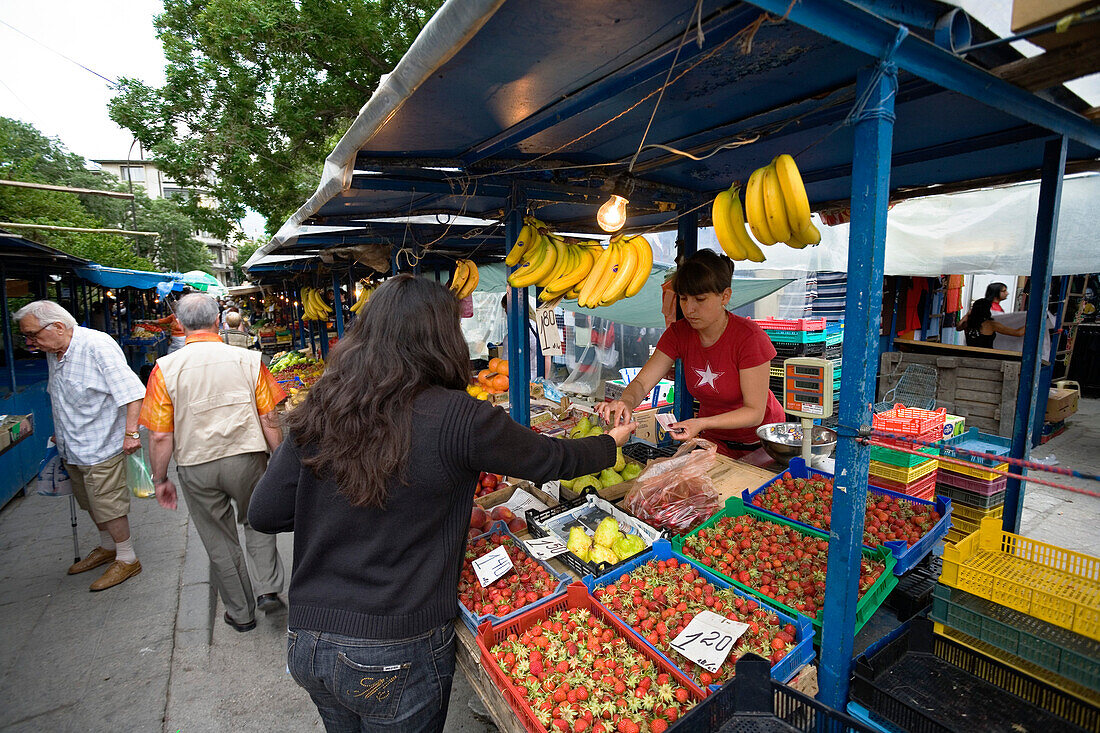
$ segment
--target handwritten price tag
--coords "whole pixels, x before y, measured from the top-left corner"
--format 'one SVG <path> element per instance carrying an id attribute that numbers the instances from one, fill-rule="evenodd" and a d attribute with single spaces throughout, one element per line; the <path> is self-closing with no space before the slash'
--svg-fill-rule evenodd
<path id="1" fill-rule="evenodd" d="M 682 655 L 713 673 L 718 671 L 739 638 L 748 628 L 747 624 L 730 620 L 712 612 L 704 610 L 694 617 L 685 629 L 671 642 L 671 646 Z"/>
<path id="2" fill-rule="evenodd" d="M 538 337 L 543 356 L 558 356 L 563 353 L 560 330 L 558 329 L 553 304 L 547 304 L 536 309 L 536 321 Z"/>
<path id="3" fill-rule="evenodd" d="M 567 551 L 567 546 L 555 537 L 538 538 L 530 539 L 525 542 L 529 552 L 537 559 L 544 560 L 563 554 Z"/>
<path id="4" fill-rule="evenodd" d="M 481 587 L 487 587 L 512 569 L 513 565 L 504 546 L 498 547 L 473 561 L 472 565 Z"/>

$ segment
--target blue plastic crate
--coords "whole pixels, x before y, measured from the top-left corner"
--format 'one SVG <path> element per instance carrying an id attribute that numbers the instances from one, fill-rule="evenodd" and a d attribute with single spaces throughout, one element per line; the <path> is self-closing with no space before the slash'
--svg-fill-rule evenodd
<path id="1" fill-rule="evenodd" d="M 903 729 L 884 719 L 872 713 L 865 707 L 855 702 L 848 702 L 847 709 L 848 714 L 869 728 L 880 733 L 906 733 Z"/>
<path id="2" fill-rule="evenodd" d="M 997 460 L 993 459 L 959 454 L 959 449 L 986 453 L 1001 457 L 1009 456 L 1011 446 L 1011 439 L 979 432 L 978 428 L 972 427 L 964 433 L 942 441 L 940 445 L 942 455 L 988 467 L 995 467 L 1004 462 L 1002 458 Z"/>
<path id="3" fill-rule="evenodd" d="M 521 607 L 502 617 L 491 614 L 478 615 L 469 610 L 460 601 L 458 605 L 463 621 L 476 637 L 479 625 L 486 621 L 496 624 L 506 621 L 520 614 L 531 606 L 565 594 L 567 586 L 574 580 L 568 573 L 554 570 L 545 560 L 535 560 L 541 565 L 554 577 L 558 578 L 559 582 L 553 593 L 543 597 L 530 604 Z M 507 523 L 501 520 L 493 522 L 488 531 L 468 541 L 471 543 L 494 533 L 504 534 L 510 537 L 526 552 L 526 546 L 507 527 Z"/>
<path id="4" fill-rule="evenodd" d="M 833 324 L 820 331 L 782 331 L 771 329 L 762 329 L 771 341 L 786 344 L 824 343 L 828 345 L 839 344 L 843 342 L 843 326 L 839 324 Z"/>
<path id="5" fill-rule="evenodd" d="M 649 562 L 675 558 L 678 562 L 688 564 L 710 583 L 720 589 L 730 588 L 740 596 L 774 612 L 784 624 L 789 623 L 796 627 L 795 645 L 781 661 L 772 667 L 772 678 L 783 683 L 790 680 L 803 665 L 812 662 L 815 656 L 813 647 L 814 631 L 809 618 L 799 615 L 793 616 L 751 594 L 742 591 L 716 575 L 708 568 L 674 551 L 668 540 L 659 538 L 650 549 L 630 559 L 612 571 L 597 578 L 588 574 L 582 581 L 593 595 L 595 588 L 617 582 L 618 578 Z M 678 664 L 647 642 L 641 634 L 635 631 L 640 639 L 665 659 L 678 668 Z M 608 608 L 603 606 L 630 629 L 628 623 Z"/>
<path id="6" fill-rule="evenodd" d="M 869 493 L 904 499 L 913 503 L 924 505 L 939 512 L 941 517 L 931 530 L 916 543 L 910 547 L 906 542 L 899 540 L 882 543 L 896 558 L 894 574 L 899 576 L 910 570 L 945 538 L 950 527 L 952 509 L 951 500 L 945 497 L 937 496 L 934 502 L 910 496 L 875 486 L 869 485 Z M 766 514 L 778 517 L 802 527 L 823 531 L 784 515 L 777 514 L 752 503 L 753 498 L 764 492 L 766 488 L 777 479 L 773 478 L 755 490 L 743 490 L 743 502 Z M 800 457 L 792 459 L 787 470 L 793 477 L 806 479 L 814 475 L 833 479 L 833 474 L 819 470 L 809 470 Z"/>

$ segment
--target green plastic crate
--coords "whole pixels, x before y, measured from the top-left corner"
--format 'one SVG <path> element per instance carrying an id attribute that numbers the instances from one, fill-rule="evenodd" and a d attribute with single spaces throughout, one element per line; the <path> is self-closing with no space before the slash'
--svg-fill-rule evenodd
<path id="1" fill-rule="evenodd" d="M 918 450 L 921 456 L 914 455 L 879 446 L 871 446 L 870 451 L 871 460 L 900 467 L 910 468 L 924 463 L 931 458 L 939 458 L 939 453 L 936 448 L 923 448 Z"/>
<path id="2" fill-rule="evenodd" d="M 1100 689 L 1100 643 L 1023 613 L 942 584 L 937 584 L 934 589 L 931 616 L 935 621 L 1032 663 L 1091 689 Z"/>
<path id="3" fill-rule="evenodd" d="M 886 568 L 879 578 L 857 603 L 855 633 L 862 628 L 898 583 L 898 578 L 893 573 L 897 560 L 886 547 L 872 549 L 864 547 L 862 551 L 864 556 L 881 561 Z M 744 504 L 742 498 L 734 496 L 727 499 L 724 509 L 714 515 L 706 522 L 686 535 L 672 538 L 673 550 L 682 555 L 685 538 L 695 535 L 717 523 L 721 518 L 750 515 L 758 519 L 787 527 L 803 535 L 813 536 L 828 540 L 829 534 L 802 526 Z M 741 583 L 715 568 L 706 565 L 708 570 L 734 585 L 751 593 L 765 603 L 791 614 L 804 614 L 759 592 L 750 586 Z M 818 611 L 817 616 L 810 619 L 817 634 L 821 633 L 823 611 Z M 692 558 L 695 563 L 700 561 Z"/>

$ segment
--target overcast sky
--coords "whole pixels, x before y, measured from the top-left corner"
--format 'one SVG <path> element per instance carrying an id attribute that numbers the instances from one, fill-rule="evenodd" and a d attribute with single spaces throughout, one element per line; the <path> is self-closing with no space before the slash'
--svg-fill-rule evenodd
<path id="1" fill-rule="evenodd" d="M 133 138 L 108 117 L 107 106 L 112 94 L 109 83 L 74 63 L 74 61 L 111 80 L 127 75 L 155 86 L 163 84 L 165 60 L 153 26 L 153 18 L 162 8 L 161 0 L 0 0 L 0 115 L 34 124 L 42 133 L 59 138 L 70 150 L 89 159 L 126 158 Z M 1009 33 L 1012 0 L 962 0 L 957 3 L 1000 35 Z M 1068 85 L 1093 105 L 1100 105 L 1100 74 Z M 263 220 L 254 215 L 245 220 L 244 227 L 249 236 L 261 237 Z M 1039 52 L 1037 48 L 1023 42 L 1015 45 L 1029 55 Z"/>

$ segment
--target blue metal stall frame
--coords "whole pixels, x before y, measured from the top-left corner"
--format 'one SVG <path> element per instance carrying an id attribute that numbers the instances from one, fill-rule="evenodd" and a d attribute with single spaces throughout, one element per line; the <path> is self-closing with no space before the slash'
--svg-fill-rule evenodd
<path id="1" fill-rule="evenodd" d="M 1008 84 L 972 62 L 988 48 L 963 59 L 953 49 L 970 41 L 953 35 L 960 13 L 930 0 L 799 0 L 703 1 L 696 6 L 648 1 L 622 4 L 448 1 L 391 76 L 393 95 L 376 94 L 330 159 L 334 173 L 258 255 L 272 251 L 311 252 L 324 245 L 296 232 L 298 225 L 362 225 L 365 220 L 443 212 L 492 218 L 506 211 L 504 242 L 515 241 L 525 198 L 542 202 L 539 217 L 568 231 L 591 231 L 592 210 L 607 195 L 607 178 L 597 170 L 635 155 L 639 192 L 632 199 L 631 232 L 682 227 L 666 204 L 703 201 L 780 152 L 797 152 L 812 203 L 851 201 L 846 341 L 840 419 L 843 437 L 854 438 L 870 423 L 880 320 L 885 226 L 891 186 L 910 188 L 971 181 L 990 175 L 1032 177 L 1036 149 L 1042 149 L 1042 187 L 1024 363 L 1012 455 L 1025 457 L 1039 371 L 1036 353 L 1046 304 L 1060 184 L 1068 157 L 1093 160 L 1100 149 L 1100 129 L 1067 107 L 1061 91 L 1041 97 Z M 848 438 L 838 450 L 821 667 L 821 699 L 837 709 L 846 703 L 869 449 Z M 760 142 L 707 162 L 687 162 L 667 153 L 634 153 L 647 115 L 606 117 L 651 97 L 681 63 L 686 74 L 755 24 L 762 41 L 803 52 L 746 70 L 733 63 L 710 65 L 690 80 L 695 86 L 667 99 L 653 132 L 666 145 L 697 152 L 755 133 Z M 513 417 L 526 423 L 526 292 L 511 290 L 509 320 Z M 550 36 L 538 56 L 514 40 L 516 27 L 537 27 Z M 462 129 L 432 127 L 431 109 L 468 109 Z M 1024 494 L 1017 486 L 1006 503 L 1005 527 L 1016 527 Z M 476 166 L 473 186 L 457 186 L 448 171 Z M 502 97 L 518 78 L 526 85 L 517 111 Z M 510 172 L 550 156 L 547 169 L 530 169 L 520 181 Z M 677 392 L 677 414 L 684 414 L 688 396 L 681 371 Z M 824 137 L 847 125 L 854 131 L 817 147 Z M 581 23 L 590 42 L 580 54 L 576 41 Z M 699 43 L 675 44 L 697 26 Z M 845 93 L 851 77 L 857 78 L 853 105 Z M 698 104 L 698 96 L 723 94 L 709 105 Z M 384 225 L 375 223 L 367 238 L 383 236 Z M 757 8 L 770 12 L 774 22 L 761 23 Z M 589 169 L 569 178 L 569 166 Z"/>

